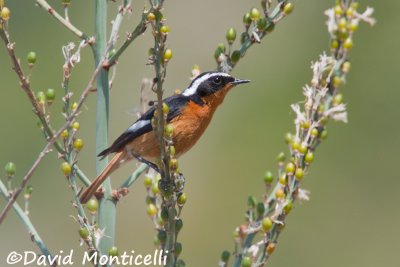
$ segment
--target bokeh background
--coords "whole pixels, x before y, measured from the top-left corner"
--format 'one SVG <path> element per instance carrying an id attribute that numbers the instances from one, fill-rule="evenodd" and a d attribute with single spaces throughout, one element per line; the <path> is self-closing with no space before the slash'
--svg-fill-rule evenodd
<path id="1" fill-rule="evenodd" d="M 311 191 L 311 201 L 296 206 L 280 239 L 278 247 L 270 262 L 269 266 L 399 266 L 398 249 L 400 215 L 397 206 L 400 183 L 398 165 L 400 144 L 399 139 L 399 87 L 400 38 L 398 33 L 400 1 L 368 0 L 361 3 L 362 10 L 367 5 L 374 6 L 378 23 L 372 28 L 362 24 L 355 37 L 355 45 L 351 55 L 352 69 L 343 91 L 349 112 L 349 124 L 330 123 L 328 138 L 317 151 L 315 163 L 302 186 Z M 310 63 L 323 51 L 328 51 L 329 42 L 323 12 L 335 1 L 295 1 L 295 12 L 277 26 L 274 33 L 252 48 L 233 72 L 235 76 L 252 80 L 250 85 L 242 86 L 232 91 L 216 114 L 210 127 L 196 147 L 180 160 L 180 165 L 187 178 L 185 190 L 189 198 L 182 215 L 184 226 L 180 236 L 183 247 L 182 256 L 188 266 L 216 266 L 223 249 L 233 250 L 232 232 L 244 219 L 247 197 L 251 195 L 261 196 L 263 192 L 263 174 L 268 169 L 275 170 L 275 157 L 281 151 L 285 151 L 284 134 L 293 130 L 293 117 L 288 105 L 302 99 L 301 87 L 311 79 Z M 165 12 L 171 31 L 167 44 L 174 50 L 174 56 L 168 67 L 168 75 L 165 86 L 167 96 L 177 89 L 184 89 L 189 81 L 191 67 L 197 63 L 204 71 L 215 68 L 213 53 L 217 44 L 224 41 L 226 29 L 232 26 L 241 30 L 242 15 L 253 6 L 259 6 L 259 1 L 202 1 L 186 0 L 182 1 L 166 1 Z M 54 126 L 61 125 L 62 46 L 77 39 L 31 1 L 5 1 L 11 10 L 10 31 L 17 46 L 16 51 L 23 61 L 30 50 L 36 51 L 38 59 L 32 73 L 32 87 L 37 91 L 55 87 L 58 97 L 52 111 Z M 78 226 L 71 217 L 75 212 L 71 205 L 71 192 L 59 168 L 60 162 L 53 152 L 41 164 L 31 182 L 34 187 L 30 217 L 52 252 L 75 250 L 75 255 L 80 255 L 84 249 L 79 247 Z M 0 113 L 1 119 L 0 166 L 11 160 L 17 164 L 16 185 L 31 165 L 45 143 L 36 125 L 36 120 L 11 68 L 5 49 L 0 47 Z M 139 88 L 142 77 L 152 77 L 153 71 L 146 63 L 147 50 L 153 44 L 148 32 L 132 45 L 118 64 L 111 100 L 110 138 L 115 138 L 135 119 L 132 112 L 139 102 Z M 117 244 L 120 251 L 152 252 L 155 232 L 145 210 L 145 190 L 141 179 L 131 189 L 131 193 L 120 202 L 118 210 Z M 6 266 L 5 257 L 11 251 L 37 250 L 15 213 L 11 212 L 0 228 L 0 266 Z M 79 133 L 86 145 L 79 158 L 80 165 L 90 177 L 94 176 L 95 95 L 90 95 L 80 119 L 81 127 Z M 94 66 L 90 49 L 84 49 L 81 62 L 75 69 L 70 83 L 76 98 L 86 85 Z M 72 1 L 70 16 L 73 22 L 88 33 L 93 32 L 93 1 Z M 134 14 L 124 20 L 121 34 L 131 30 L 137 22 L 142 2 L 134 1 Z M 114 174 L 114 180 L 121 182 L 134 168 L 136 164 L 131 164 Z M 110 2 L 110 21 L 119 6 Z M 51 1 L 57 9 L 61 9 L 61 1 Z M 0 199 L 0 208 L 4 207 L 4 200 Z"/>

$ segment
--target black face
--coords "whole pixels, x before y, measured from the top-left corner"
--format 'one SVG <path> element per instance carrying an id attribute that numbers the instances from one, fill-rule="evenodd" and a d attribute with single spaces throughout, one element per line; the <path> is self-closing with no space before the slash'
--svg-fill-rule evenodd
<path id="1" fill-rule="evenodd" d="M 197 92 L 200 97 L 202 97 L 207 96 L 220 90 L 226 86 L 227 84 L 231 83 L 235 80 L 233 77 L 224 75 L 214 75 L 216 76 L 212 76 L 205 80 L 200 83 L 197 88 Z"/>

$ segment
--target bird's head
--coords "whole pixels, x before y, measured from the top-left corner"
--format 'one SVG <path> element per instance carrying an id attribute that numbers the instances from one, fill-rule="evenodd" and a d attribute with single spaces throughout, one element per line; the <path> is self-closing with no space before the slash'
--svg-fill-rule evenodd
<path id="1" fill-rule="evenodd" d="M 236 85 L 250 82 L 249 80 L 245 80 L 237 79 L 226 73 L 222 72 L 204 72 L 198 76 L 193 80 L 188 88 L 184 90 L 182 94 L 187 97 L 196 96 L 202 98 L 203 100 L 208 99 L 218 99 L 222 101 L 227 92 Z"/>

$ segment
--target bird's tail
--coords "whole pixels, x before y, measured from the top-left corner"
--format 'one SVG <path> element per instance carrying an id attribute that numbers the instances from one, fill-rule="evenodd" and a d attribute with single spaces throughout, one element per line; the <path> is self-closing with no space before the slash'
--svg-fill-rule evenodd
<path id="1" fill-rule="evenodd" d="M 100 186 L 107 178 L 110 174 L 118 168 L 124 160 L 124 159 L 126 155 L 125 151 L 121 151 L 121 152 L 116 153 L 109 163 L 107 165 L 103 170 L 90 185 L 81 195 L 80 197 L 80 201 L 83 205 L 84 204 L 89 200 Z"/>

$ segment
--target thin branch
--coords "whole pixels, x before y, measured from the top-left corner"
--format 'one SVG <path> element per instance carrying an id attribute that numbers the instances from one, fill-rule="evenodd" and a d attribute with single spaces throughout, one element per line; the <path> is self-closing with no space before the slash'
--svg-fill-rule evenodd
<path id="1" fill-rule="evenodd" d="M 102 68 L 102 62 L 104 61 L 104 57 L 100 61 L 95 70 L 85 89 L 82 93 L 79 99 L 77 106 L 70 115 L 67 119 L 65 123 L 53 136 L 53 137 L 48 140 L 46 145 L 41 152 L 38 157 L 35 161 L 31 168 L 24 177 L 20 185 L 16 190 L 3 210 L 0 214 L 0 225 L 5 218 L 7 213 L 29 180 L 31 178 L 37 167 L 44 157 L 49 151 L 52 146 L 53 146 L 57 139 L 60 135 L 73 121 L 77 115 L 86 98 L 91 91 L 92 85 L 99 73 Z M 3 29 L 0 34 L 3 39 L 4 34 L 5 36 Z"/>
<path id="2" fill-rule="evenodd" d="M 0 32 L 0 36 L 4 42 L 5 46 L 7 49 L 10 58 L 12 62 L 12 68 L 17 75 L 20 82 L 21 87 L 27 96 L 33 107 L 33 111 L 38 118 L 41 122 L 47 140 L 53 138 L 53 130 L 50 124 L 42 110 L 38 105 L 34 92 L 30 86 L 30 82 L 28 78 L 25 74 L 21 66 L 20 61 L 17 57 L 15 53 L 15 44 L 10 41 L 9 35 L 3 28 Z M 73 167 L 78 175 L 81 181 L 86 185 L 90 184 L 90 181 L 84 173 L 75 163 Z M 61 144 L 56 141 L 54 145 L 58 152 L 63 155 L 64 160 L 65 158 L 65 152 Z"/>
<path id="3" fill-rule="evenodd" d="M 147 13 L 144 13 L 141 20 L 132 33 L 128 34 L 127 38 L 126 39 L 120 48 L 116 51 L 114 55 L 113 55 L 104 63 L 103 67 L 107 69 L 114 65 L 122 54 L 136 38 L 145 32 L 147 19 L 146 18 Z"/>
<path id="4" fill-rule="evenodd" d="M 47 259 L 52 258 L 54 258 L 53 257 L 49 251 L 49 250 L 33 225 L 30 219 L 19 205 L 19 204 L 14 202 L 12 206 L 17 215 L 23 223 L 29 234 L 31 239 L 38 247 L 43 255 L 45 255 Z M 6 187 L 0 179 L 0 193 L 6 201 L 7 199 L 8 201 L 8 191 Z"/>
<path id="5" fill-rule="evenodd" d="M 55 9 L 50 6 L 46 0 L 36 0 L 37 5 L 44 9 L 45 10 L 51 15 L 79 38 L 84 40 L 88 40 L 89 39 L 88 35 L 87 35 L 73 25 L 70 21 L 59 14 Z"/>

